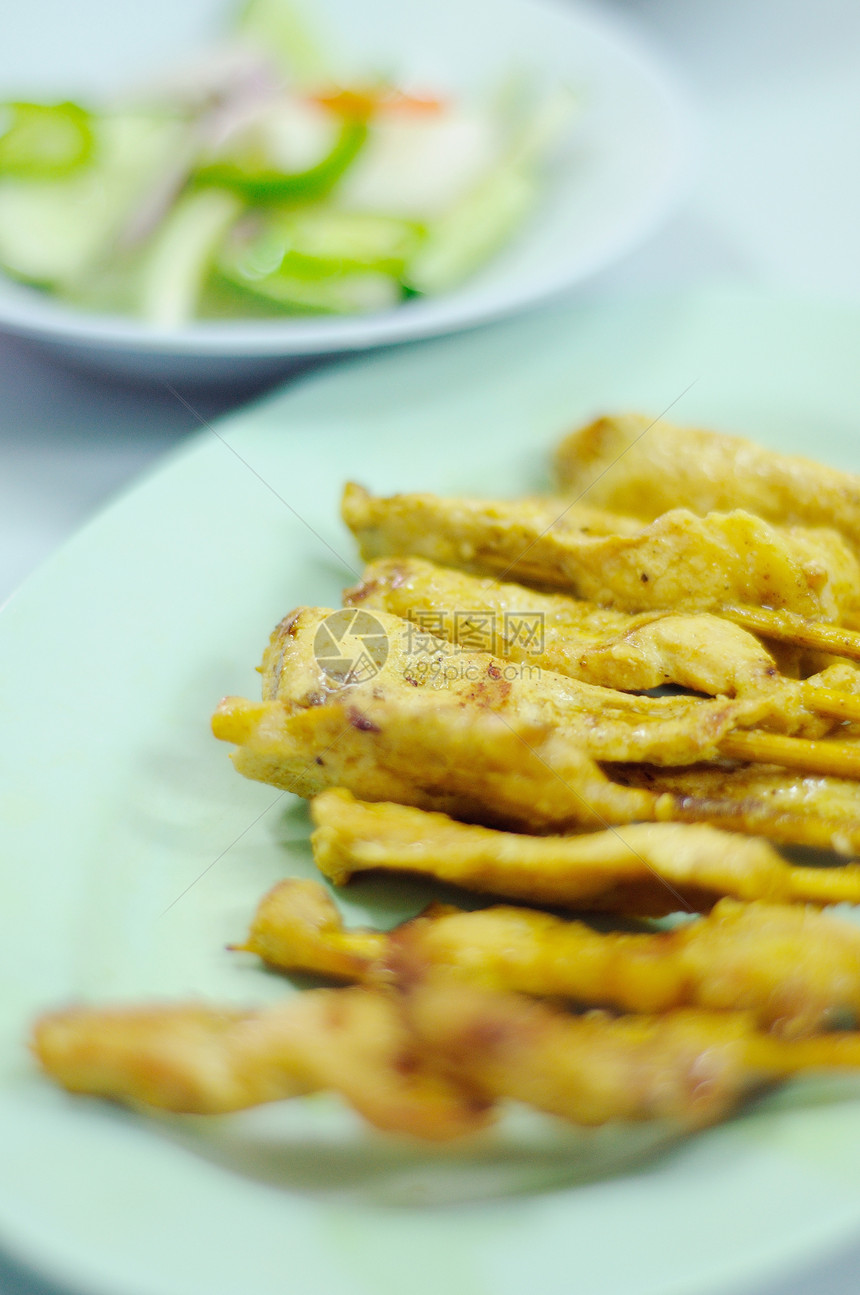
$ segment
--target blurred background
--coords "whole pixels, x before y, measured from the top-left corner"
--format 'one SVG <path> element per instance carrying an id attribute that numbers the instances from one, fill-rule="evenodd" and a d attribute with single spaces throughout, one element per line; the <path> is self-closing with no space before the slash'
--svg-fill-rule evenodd
<path id="1" fill-rule="evenodd" d="M 707 5 L 699 0 L 604 0 L 600 7 L 632 26 L 671 69 L 687 96 L 695 122 L 696 145 L 690 186 L 668 222 L 635 251 L 581 286 L 580 294 L 595 297 L 728 281 L 860 305 L 860 6 L 850 0 L 736 0 Z M 162 385 L 135 385 L 64 367 L 24 341 L 0 334 L 0 601 L 10 596 L 21 581 L 101 505 L 206 423 L 241 405 L 262 387 L 184 388 L 177 395 Z M 857 1289 L 857 1255 L 836 1254 L 786 1283 L 766 1288 L 767 1295 L 847 1295 Z M 5 1295 L 48 1295 L 55 1290 L 0 1258 L 0 1291 Z M 316 362 L 296 364 L 296 379 Z"/>
<path id="2" fill-rule="evenodd" d="M 600 8 L 631 24 L 656 50 L 683 86 L 696 119 L 697 142 L 690 188 L 669 222 L 640 248 L 584 285 L 581 292 L 599 295 L 726 279 L 860 302 L 860 8 L 846 0 L 726 0 L 718 6 L 679 0 L 604 0 Z M 29 346 L 0 334 L 0 599 L 8 596 L 19 582 L 103 502 L 206 420 L 236 407 L 250 395 L 248 388 L 182 391 L 199 418 L 164 388 L 137 388 L 62 367 Z"/>

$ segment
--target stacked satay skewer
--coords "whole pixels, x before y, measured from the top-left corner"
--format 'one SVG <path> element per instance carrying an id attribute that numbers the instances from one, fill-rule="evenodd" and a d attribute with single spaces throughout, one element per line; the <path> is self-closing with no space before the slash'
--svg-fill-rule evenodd
<path id="1" fill-rule="evenodd" d="M 712 433 L 683 431 L 633 417 L 603 420 L 569 437 L 559 449 L 557 495 L 510 502 L 409 495 L 380 499 L 350 485 L 343 512 L 369 565 L 360 584 L 345 593 L 345 610 L 298 608 L 275 629 L 263 660 L 263 701 L 226 698 L 213 720 L 216 735 L 235 744 L 238 770 L 313 799 L 314 854 L 323 874 L 339 885 L 365 869 L 418 873 L 531 905 L 464 912 L 436 906 L 391 933 L 344 930 L 331 900 L 317 883 L 285 881 L 263 900 L 244 948 L 278 967 L 356 982 L 347 988 L 311 990 L 263 1012 L 223 1012 L 197 1006 L 105 1012 L 87 1008 L 42 1018 L 34 1042 L 43 1066 L 67 1087 L 179 1110 L 220 1111 L 331 1087 L 377 1126 L 441 1140 L 479 1129 L 507 1097 L 586 1124 L 669 1115 L 690 1128 L 718 1119 L 751 1089 L 812 1067 L 860 1067 L 860 930 L 818 909 L 835 901 L 860 902 L 860 865 L 802 867 L 785 862 L 769 841 L 860 853 L 860 632 L 860 480 Z M 535 904 L 646 919 L 675 912 L 703 914 L 677 929 L 606 932 L 534 909 Z M 364 661 L 320 649 L 348 630 L 365 647 Z M 672 695 L 644 695 L 667 684 Z"/>

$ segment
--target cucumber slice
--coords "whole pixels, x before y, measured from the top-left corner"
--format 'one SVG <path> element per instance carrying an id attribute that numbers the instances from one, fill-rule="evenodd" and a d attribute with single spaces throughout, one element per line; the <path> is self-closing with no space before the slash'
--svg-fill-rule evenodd
<path id="1" fill-rule="evenodd" d="M 402 298 L 400 285 L 393 276 L 371 271 L 356 271 L 324 278 L 306 277 L 284 273 L 271 275 L 253 284 L 244 280 L 242 286 L 286 311 L 297 313 L 315 312 L 341 314 L 369 313 L 394 307 Z"/>
<path id="2" fill-rule="evenodd" d="M 344 212 L 326 206 L 275 213 L 254 236 L 244 238 L 238 234 L 223 251 L 221 259 L 222 269 L 237 282 L 247 281 L 251 286 L 273 274 L 294 274 L 307 278 L 319 278 L 361 270 L 370 270 L 399 277 L 422 241 L 423 229 L 414 222 L 387 216 Z"/>
<path id="3" fill-rule="evenodd" d="M 543 99 L 524 119 L 502 157 L 472 188 L 463 198 L 429 226 L 427 237 L 404 273 L 403 284 L 412 292 L 433 294 L 448 290 L 470 275 L 506 244 L 525 221 L 543 188 L 541 172 L 542 164 L 569 124 L 576 102 L 569 89 L 560 88 Z"/>
<path id="4" fill-rule="evenodd" d="M 534 205 L 540 187 L 529 169 L 519 166 L 509 166 L 494 173 L 430 228 L 427 239 L 403 273 L 404 286 L 416 294 L 434 294 L 448 290 L 466 278 L 497 252 L 523 223 Z"/>
<path id="5" fill-rule="evenodd" d="M 93 151 L 93 134 L 89 112 L 72 102 L 49 105 L 14 101 L 0 109 L 0 175 L 28 178 L 55 178 L 69 174 L 89 162 Z"/>
<path id="6" fill-rule="evenodd" d="M 161 327 L 182 327 L 194 317 L 203 288 L 219 245 L 242 209 L 241 198 L 227 191 L 209 189 L 191 193 L 180 199 L 158 232 L 146 260 L 141 285 L 140 314 L 145 321 Z"/>
<path id="7" fill-rule="evenodd" d="M 92 119 L 94 149 L 91 163 L 57 179 L 0 178 L 0 265 L 15 277 L 64 292 L 71 297 L 86 283 L 95 266 L 105 260 L 121 225 L 179 146 L 185 126 L 172 118 L 122 114 Z"/>
<path id="8" fill-rule="evenodd" d="M 419 236 L 414 226 L 394 218 L 357 216 L 323 208 L 304 211 L 278 213 L 250 235 L 238 228 L 226 242 L 217 261 L 220 274 L 237 287 L 288 310 L 351 313 L 384 309 L 396 305 L 403 295 L 398 280 L 406 256 Z"/>

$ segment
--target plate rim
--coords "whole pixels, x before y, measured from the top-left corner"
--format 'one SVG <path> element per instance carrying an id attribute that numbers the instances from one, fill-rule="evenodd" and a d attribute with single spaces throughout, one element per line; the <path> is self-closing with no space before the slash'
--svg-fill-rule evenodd
<path id="1" fill-rule="evenodd" d="M 768 1255 L 761 1256 L 754 1275 L 774 1276 L 801 1258 L 810 1259 L 830 1248 L 831 1239 L 821 1239 L 821 1232 L 817 1229 L 808 1236 L 792 1236 L 790 1240 L 793 1248 L 791 1254 L 776 1256 L 777 1267 Z M 350 374 L 364 372 L 370 364 L 385 372 L 392 365 L 394 359 L 389 355 L 358 361 L 335 373 L 330 370 L 311 378 L 300 386 L 288 389 L 289 398 L 301 393 L 307 398 L 308 388 L 319 384 L 328 385 L 333 378 L 340 380 L 343 373 Z M 206 442 L 206 433 L 199 433 L 176 453 L 168 456 L 159 472 L 132 487 L 129 496 L 141 497 L 155 485 L 163 473 L 170 474 L 187 454 L 194 455 Z M 234 425 L 240 428 L 243 422 L 257 417 L 284 398 L 285 392 L 277 393 L 221 422 L 228 431 Z M 768 301 L 767 309 L 782 309 L 779 303 L 787 298 L 801 310 L 806 300 L 801 294 L 787 294 L 783 297 L 751 291 L 735 293 L 738 300 Z M 860 311 L 843 303 L 822 303 L 821 307 L 829 312 L 828 317 L 838 317 L 840 321 L 850 320 L 860 334 Z M 700 290 L 679 289 L 675 292 L 656 294 L 658 301 L 702 301 L 706 295 Z M 129 495 L 112 504 L 89 523 L 85 530 L 100 524 L 107 514 L 124 507 Z M 26 590 L 36 583 L 52 563 L 52 559 L 21 587 Z M 67 553 L 74 558 L 73 548 L 83 532 L 79 532 L 78 536 L 60 550 L 61 555 Z M 734 1273 L 749 1277 L 751 1270 L 748 1266 L 730 1270 Z M 613 309 L 612 303 L 592 304 L 592 308 L 605 311 Z M 636 300 L 646 296 L 655 299 L 655 293 L 635 293 Z M 833 1226 L 832 1233 L 841 1237 L 845 1235 L 841 1227 Z M 851 1217 L 857 1219 L 857 1206 L 853 1203 L 850 1208 Z M 570 311 L 579 317 L 585 308 L 581 306 Z M 92 1290 L 107 1289 L 103 1280 L 100 1286 L 93 1284 Z M 32 1267 L 31 1260 L 22 1254 L 22 1261 Z M 7 1230 L 0 1218 L 0 1231 L 5 1235 Z M 422 355 L 429 356 L 431 352 L 422 347 Z M 8 1246 L 10 1252 L 17 1253 L 14 1244 Z M 132 1283 L 128 1289 L 137 1293 Z M 846 1205 L 846 1218 L 850 1209 Z M 37 1267 L 35 1271 L 44 1271 Z"/>

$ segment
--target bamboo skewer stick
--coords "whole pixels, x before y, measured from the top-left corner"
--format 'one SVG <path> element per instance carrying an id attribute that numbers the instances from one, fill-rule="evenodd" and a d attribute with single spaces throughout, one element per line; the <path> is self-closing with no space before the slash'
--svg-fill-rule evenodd
<path id="1" fill-rule="evenodd" d="M 860 696 L 832 689 L 822 688 L 811 682 L 800 685 L 804 703 L 809 710 L 819 715 L 828 716 L 850 722 L 860 722 Z"/>
<path id="2" fill-rule="evenodd" d="M 855 905 L 860 901 L 860 869 L 858 865 L 849 863 L 839 866 L 809 866 L 796 864 L 786 865 L 786 872 L 780 876 L 788 893 L 796 902 L 826 906 L 844 903 Z"/>
<path id="3" fill-rule="evenodd" d="M 860 661 L 860 632 L 834 624 L 812 621 L 794 612 L 761 607 L 730 605 L 719 609 L 719 615 L 759 635 L 798 646 Z"/>
<path id="4" fill-rule="evenodd" d="M 736 730 L 720 740 L 720 751 L 730 758 L 753 763 L 777 765 L 811 774 L 854 779 L 860 779 L 860 745 L 832 740 L 804 739 L 755 730 L 748 731 Z"/>
<path id="5" fill-rule="evenodd" d="M 758 1026 L 796 1037 L 827 1027 L 835 1012 L 860 1012 L 860 929 L 804 906 L 720 899 L 709 915 L 672 931 L 595 931 L 588 924 L 523 907 L 500 904 L 471 912 L 437 903 L 390 931 L 345 927 L 338 908 L 321 883 L 290 877 L 280 882 L 260 900 L 246 943 L 232 948 L 253 953 L 273 967 L 291 972 L 316 973 L 362 983 L 390 983 L 393 967 L 442 967 L 489 987 L 541 997 L 560 997 L 591 1006 L 607 1006 L 633 1013 L 654 1013 L 685 1007 L 752 1011 Z"/>

